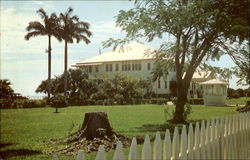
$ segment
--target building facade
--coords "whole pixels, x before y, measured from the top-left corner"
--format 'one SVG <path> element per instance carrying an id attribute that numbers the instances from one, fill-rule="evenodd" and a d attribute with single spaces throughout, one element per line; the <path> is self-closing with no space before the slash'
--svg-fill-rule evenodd
<path id="1" fill-rule="evenodd" d="M 100 78 L 103 76 L 107 76 L 112 77 L 116 72 L 120 72 L 123 74 L 128 75 L 146 80 L 152 76 L 151 74 L 154 63 L 155 49 L 138 42 L 134 42 L 123 47 L 123 49 L 119 48 L 120 49 L 113 50 L 85 60 L 77 63 L 74 66 L 81 69 L 89 75 L 89 78 L 96 79 Z M 170 68 L 169 74 L 160 78 L 154 82 L 152 82 L 152 92 L 159 94 L 170 94 L 170 81 L 175 79 L 175 70 Z"/>
<path id="2" fill-rule="evenodd" d="M 102 76 L 107 76 L 111 78 L 116 72 L 120 72 L 125 75 L 129 75 L 133 77 L 140 78 L 146 80 L 152 76 L 152 71 L 155 59 L 156 50 L 150 47 L 138 42 L 134 42 L 125 46 L 121 50 L 121 48 L 104 53 L 101 54 L 77 63 L 73 66 L 81 69 L 88 74 L 90 79 L 98 79 L 104 77 Z M 203 85 L 199 85 L 203 82 L 216 78 L 212 72 L 195 72 L 192 78 L 188 92 L 188 98 L 203 98 Z M 152 82 L 152 92 L 159 95 L 165 95 L 171 93 L 170 88 L 170 82 L 176 80 L 176 73 L 174 68 L 169 70 L 168 74 L 158 79 L 154 82 Z M 185 72 L 183 76 L 184 78 Z"/>

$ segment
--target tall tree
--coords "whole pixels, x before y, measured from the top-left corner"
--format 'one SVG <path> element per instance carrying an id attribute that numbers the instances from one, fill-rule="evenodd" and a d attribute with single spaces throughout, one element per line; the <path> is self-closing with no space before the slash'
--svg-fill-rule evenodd
<path id="1" fill-rule="evenodd" d="M 0 96 L 1 94 L 0 98 L 4 98 L 9 99 L 13 98 L 14 94 L 14 90 L 12 89 L 10 85 L 11 85 L 10 81 L 6 79 L 0 79 L 0 87 L 1 85 L 0 90 Z"/>
<path id="2" fill-rule="evenodd" d="M 249 52 L 250 46 L 248 47 L 249 44 L 244 44 L 240 47 L 236 48 L 236 52 L 238 53 L 231 56 L 236 65 L 237 66 L 233 67 L 233 73 L 240 79 L 237 81 L 237 85 L 243 85 L 245 86 L 250 84 L 250 54 Z"/>
<path id="3" fill-rule="evenodd" d="M 58 28 L 58 23 L 59 21 L 57 15 L 54 13 L 52 13 L 49 17 L 46 12 L 41 8 L 42 9 L 37 10 L 37 13 L 41 16 L 42 22 L 36 21 L 29 22 L 29 24 L 26 28 L 26 30 L 29 32 L 25 35 L 25 39 L 28 40 L 32 37 L 41 36 L 48 36 L 48 51 L 47 49 L 48 55 L 48 86 L 47 84 L 48 92 L 48 100 L 49 100 L 51 92 L 51 51 L 51 37 L 54 36 L 60 41 L 61 41 L 61 38 L 59 37 Z"/>
<path id="4" fill-rule="evenodd" d="M 167 63 L 167 67 L 174 67 L 170 64 L 173 64 L 176 69 L 177 95 L 177 101 L 174 116 L 172 121 L 175 123 L 180 123 L 185 122 L 183 115 L 184 113 L 184 106 L 187 101 L 187 95 L 190 82 L 195 71 L 202 62 L 219 56 L 227 53 L 227 46 L 233 43 L 244 41 L 248 36 L 249 25 L 248 27 L 247 11 L 248 1 L 246 0 L 239 1 L 235 0 L 229 1 L 225 0 L 215 1 L 207 1 L 199 0 L 195 1 L 173 0 L 163 1 L 165 0 L 147 0 L 141 1 L 137 0 L 133 9 L 126 11 L 121 10 L 117 17 L 116 23 L 121 29 L 127 33 L 124 40 L 111 38 L 103 43 L 104 47 L 114 46 L 114 48 L 127 42 L 133 40 L 137 40 L 141 38 L 146 38 L 146 41 L 150 42 L 157 38 L 161 39 L 167 36 L 170 36 L 171 41 L 164 42 L 156 53 L 158 54 L 156 63 L 170 59 L 169 63 Z M 165 72 L 159 72 L 159 70 L 166 67 L 159 67 L 157 74 Z M 187 73 L 183 76 L 184 71 Z"/>
<path id="5" fill-rule="evenodd" d="M 81 41 L 86 42 L 84 43 L 89 44 L 91 40 L 87 39 L 93 34 L 89 31 L 89 23 L 83 21 L 79 21 L 79 19 L 76 15 L 72 16 L 73 10 L 72 8 L 68 8 L 68 10 L 63 14 L 62 12 L 60 15 L 60 20 L 61 36 L 65 43 L 64 56 L 64 64 L 65 62 L 64 71 L 65 75 L 64 88 L 64 94 L 66 97 L 67 93 L 67 82 L 68 77 L 67 73 L 68 63 L 68 43 L 73 43 L 73 39 L 76 39 L 77 44 L 78 43 Z"/>

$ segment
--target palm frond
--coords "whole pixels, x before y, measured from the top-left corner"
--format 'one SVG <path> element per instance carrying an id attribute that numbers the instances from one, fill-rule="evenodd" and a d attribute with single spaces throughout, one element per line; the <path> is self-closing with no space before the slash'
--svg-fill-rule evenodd
<path id="1" fill-rule="evenodd" d="M 40 31 L 44 31 L 45 29 L 44 25 L 37 21 L 32 21 L 34 22 L 29 22 L 29 24 L 26 28 L 27 31 L 33 30 Z"/>
<path id="2" fill-rule="evenodd" d="M 46 35 L 46 33 L 41 31 L 32 31 L 34 32 L 29 32 L 29 33 L 25 35 L 25 40 L 29 40 L 31 37 L 35 37 L 41 35 Z"/>
<path id="3" fill-rule="evenodd" d="M 86 22 L 82 21 L 78 22 L 77 24 L 79 27 L 89 29 L 90 24 Z"/>
<path id="4" fill-rule="evenodd" d="M 86 36 L 82 35 L 78 35 L 74 37 L 77 41 L 78 44 L 81 40 L 83 41 L 87 44 L 89 44 L 91 42 Z"/>
<path id="5" fill-rule="evenodd" d="M 72 20 L 70 21 L 74 21 L 78 22 L 79 21 L 79 17 L 75 15 L 70 18 Z"/>
<path id="6" fill-rule="evenodd" d="M 68 17 L 72 14 L 73 10 L 72 6 L 71 8 L 70 6 L 65 14 L 67 18 Z"/>
<path id="7" fill-rule="evenodd" d="M 37 12 L 41 17 L 43 19 L 48 19 L 48 15 L 46 13 L 43 9 L 44 8 L 39 8 L 41 9 L 37 10 Z"/>
<path id="8" fill-rule="evenodd" d="M 75 30 L 77 33 L 87 35 L 87 37 L 91 37 L 92 35 L 92 31 L 91 33 L 88 29 L 84 28 L 76 28 Z"/>

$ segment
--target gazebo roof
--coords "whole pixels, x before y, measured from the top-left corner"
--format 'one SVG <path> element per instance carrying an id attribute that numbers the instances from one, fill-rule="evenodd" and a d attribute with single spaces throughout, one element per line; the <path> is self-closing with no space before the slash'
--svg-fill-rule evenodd
<path id="1" fill-rule="evenodd" d="M 202 85 L 207 85 L 212 84 L 210 85 L 215 84 L 223 84 L 228 85 L 228 82 L 224 80 L 218 78 L 214 78 L 216 79 L 213 79 L 200 83 Z"/>

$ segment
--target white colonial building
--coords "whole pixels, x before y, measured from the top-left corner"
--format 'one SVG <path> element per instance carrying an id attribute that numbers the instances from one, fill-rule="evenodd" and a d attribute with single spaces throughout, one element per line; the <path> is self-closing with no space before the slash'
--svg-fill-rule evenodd
<path id="1" fill-rule="evenodd" d="M 121 48 L 107 52 L 79 62 L 74 65 L 75 67 L 80 68 L 87 72 L 90 78 L 99 78 L 105 75 L 111 76 L 116 72 L 121 72 L 126 75 L 129 75 L 133 77 L 138 77 L 144 79 L 150 78 L 154 62 L 154 54 L 152 53 L 155 49 L 138 42 L 134 42 L 125 46 L 121 50 Z M 172 69 L 167 76 L 159 78 L 157 81 L 152 83 L 152 91 L 158 94 L 170 94 L 169 85 L 171 80 L 175 80 L 175 71 L 176 70 Z"/>
<path id="2" fill-rule="evenodd" d="M 130 76 L 144 79 L 148 79 L 152 76 L 151 74 L 154 63 L 155 56 L 154 49 L 141 43 L 133 42 L 133 43 L 126 45 L 121 50 L 121 48 L 104 53 L 98 55 L 88 59 L 79 62 L 74 65 L 74 67 L 80 68 L 88 74 L 90 78 L 95 79 L 101 78 L 106 75 L 112 77 L 115 72 L 120 72 L 126 75 L 130 75 Z M 188 97 L 192 98 L 203 97 L 203 87 L 204 87 L 201 83 L 215 78 L 212 72 L 195 72 L 192 78 L 190 86 L 188 93 Z M 176 73 L 173 67 L 166 76 L 160 78 L 156 81 L 152 83 L 152 91 L 157 94 L 170 94 L 170 81 L 176 81 Z"/>

